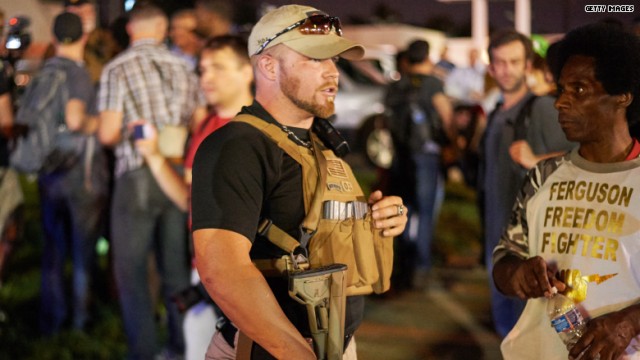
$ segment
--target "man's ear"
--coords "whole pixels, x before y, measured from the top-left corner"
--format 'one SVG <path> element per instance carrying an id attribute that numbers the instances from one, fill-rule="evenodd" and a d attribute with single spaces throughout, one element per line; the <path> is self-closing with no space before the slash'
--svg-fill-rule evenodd
<path id="1" fill-rule="evenodd" d="M 251 82 L 255 79 L 254 78 L 253 68 L 248 62 L 247 64 L 243 64 L 240 71 L 241 71 L 242 75 Z"/>
<path id="2" fill-rule="evenodd" d="M 262 54 L 257 60 L 257 69 L 260 74 L 264 77 L 270 80 L 275 80 L 276 78 L 277 68 L 278 64 L 276 58 L 268 54 Z"/>
<path id="3" fill-rule="evenodd" d="M 495 78 L 495 74 L 494 67 L 492 63 L 489 63 L 488 67 L 487 65 L 487 70 L 489 74 L 492 78 Z"/>
<path id="4" fill-rule="evenodd" d="M 533 63 L 531 59 L 525 61 L 525 73 L 527 74 L 531 73 L 533 68 Z"/>
<path id="5" fill-rule="evenodd" d="M 634 99 L 633 95 L 629 92 L 628 92 L 621 94 L 615 96 L 617 97 L 616 101 L 620 106 L 626 108 L 630 106 Z"/>

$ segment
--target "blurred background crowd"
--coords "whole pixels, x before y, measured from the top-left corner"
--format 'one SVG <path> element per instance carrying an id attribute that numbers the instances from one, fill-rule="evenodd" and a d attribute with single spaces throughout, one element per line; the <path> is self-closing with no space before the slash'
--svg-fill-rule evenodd
<path id="1" fill-rule="evenodd" d="M 257 18 L 280 3 L 220 0 L 155 1 L 167 20 L 166 29 L 134 29 L 130 15 L 136 0 L 104 1 L 73 0 L 57 1 L 0 1 L 0 126 L 0 176 L 0 357 L 49 358 L 34 349 L 40 344 L 52 349 L 51 339 L 70 330 L 79 332 L 59 339 L 72 358 L 122 358 L 135 345 L 136 323 L 119 317 L 136 317 L 137 307 L 127 310 L 123 279 L 127 275 L 111 251 L 114 215 L 108 216 L 115 184 L 122 175 L 144 163 L 151 167 L 158 145 L 134 141 L 127 150 L 101 137 L 99 166 L 104 161 L 104 172 L 93 173 L 106 188 L 99 204 L 79 208 L 97 216 L 91 238 L 82 238 L 89 253 L 79 261 L 73 242 L 51 245 L 51 238 L 74 234 L 74 225 L 60 223 L 74 215 L 59 212 L 75 208 L 66 203 L 60 208 L 51 205 L 51 178 L 21 172 L 16 179 L 8 175 L 10 151 L 23 133 L 14 120 L 24 102 L 24 92 L 47 60 L 61 56 L 60 44 L 70 45 L 83 36 L 80 62 L 90 78 L 85 113 L 102 121 L 108 117 L 116 94 L 109 75 L 137 41 L 153 38 L 187 69 L 183 77 L 195 80 L 184 87 L 191 97 L 181 105 L 188 139 L 176 145 L 188 151 L 175 157 L 165 156 L 168 162 L 178 167 L 189 185 L 189 159 L 200 140 L 230 119 L 242 106 L 251 104 L 251 75 L 247 73 L 248 59 L 243 42 Z M 305 1 L 332 14 L 342 15 L 344 35 L 364 44 L 367 50 L 363 61 L 339 60 L 340 94 L 337 99 L 335 125 L 350 142 L 353 152 L 347 157 L 368 189 L 381 188 L 400 193 L 404 187 L 396 181 L 399 152 L 388 95 L 392 86 L 418 72 L 434 78 L 448 110 L 435 106 L 443 119 L 447 141 L 437 145 L 434 187 L 429 211 L 421 214 L 421 200 L 415 200 L 415 216 L 403 240 L 399 238 L 392 296 L 408 291 L 423 291 L 433 279 L 430 266 L 455 263 L 453 252 L 464 253 L 467 258 L 455 264 L 467 267 L 482 267 L 488 261 L 483 252 L 482 205 L 475 194 L 480 181 L 480 158 L 489 115 L 503 99 L 504 88 L 489 70 L 490 54 L 471 39 L 470 19 L 459 20 L 437 12 L 447 7 L 446 0 L 404 5 L 433 13 L 424 21 L 417 21 L 394 4 L 379 2 L 368 17 L 348 8 L 334 11 L 335 3 Z M 155 242 L 142 249 L 145 280 L 128 286 L 149 288 L 148 311 L 167 346 L 157 345 L 158 358 L 179 358 L 186 348 L 188 358 L 202 358 L 203 344 L 189 345 L 189 327 L 207 341 L 215 327 L 215 310 L 205 301 L 208 314 L 204 327 L 185 326 L 184 334 L 176 335 L 171 312 L 182 319 L 186 311 L 206 297 L 193 270 L 189 282 L 188 199 L 167 195 L 179 213 L 179 233 L 185 244 L 179 281 L 169 273 Z M 550 25 L 542 20 L 533 28 L 545 33 L 526 34 L 532 43 L 531 66 L 523 75 L 527 89 L 537 96 L 554 96 L 556 87 L 547 62 L 550 48 L 573 23 L 570 18 L 572 2 L 568 1 L 554 14 L 562 20 Z M 474 209 L 472 229 L 449 235 L 455 228 L 464 229 L 459 216 L 438 227 L 439 216 L 444 213 L 452 191 L 465 198 Z M 586 19 L 614 23 L 640 35 L 640 19 L 630 14 Z M 103 340 L 96 348 L 68 350 L 76 340 L 88 333 Z M 489 29 L 513 26 L 513 15 L 502 4 L 491 10 L 502 13 Z M 75 14 L 81 19 L 81 30 L 74 29 L 67 20 L 56 28 L 53 18 L 63 12 Z M 441 243 L 451 236 L 473 238 L 461 246 L 446 247 Z M 151 168 L 151 174 L 164 194 L 166 174 Z M 50 235 L 47 227 L 69 226 L 66 232 Z M 62 257 L 52 265 L 52 247 Z M 61 285 L 59 290 L 48 289 L 51 280 Z M 450 5 L 456 9 L 469 8 L 469 3 Z M 162 125 L 147 131 L 159 136 Z M 128 151 L 139 151 L 139 157 L 122 155 Z M 76 192 L 85 184 L 81 182 L 67 191 Z M 189 353 L 189 346 L 199 346 L 201 351 Z M 173 281 L 171 290 L 167 290 L 166 277 Z M 429 229 L 419 228 L 426 223 L 434 224 Z M 52 352 L 51 358 L 61 358 L 60 353 Z M 121 165 L 139 160 L 139 165 Z M 85 131 L 90 138 L 97 130 Z M 76 273 L 81 262 L 84 273 Z M 66 296 L 69 302 L 55 303 Z M 155 15 L 141 14 L 143 20 Z M 176 336 L 187 341 L 174 342 Z M 420 196 L 410 192 L 404 196 Z"/>

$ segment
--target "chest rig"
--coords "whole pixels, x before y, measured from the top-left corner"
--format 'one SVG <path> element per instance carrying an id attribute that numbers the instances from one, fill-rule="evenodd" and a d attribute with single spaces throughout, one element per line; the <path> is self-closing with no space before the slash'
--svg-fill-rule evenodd
<path id="1" fill-rule="evenodd" d="M 372 293 L 383 293 L 389 289 L 393 260 L 393 238 L 383 236 L 380 230 L 374 229 L 370 210 L 363 192 L 348 164 L 334 154 L 332 150 L 327 148 L 313 131 L 310 132 L 312 148 L 294 143 L 280 127 L 250 115 L 244 114 L 238 116 L 233 120 L 250 124 L 262 132 L 297 162 L 301 165 L 304 205 L 306 214 L 300 226 L 300 238 L 296 239 L 265 218 L 261 222 L 257 232 L 289 254 L 279 259 L 253 260 L 257 267 L 267 276 L 290 274 L 298 270 L 313 269 L 342 264 L 347 266 L 345 278 L 346 295 L 360 295 Z"/>

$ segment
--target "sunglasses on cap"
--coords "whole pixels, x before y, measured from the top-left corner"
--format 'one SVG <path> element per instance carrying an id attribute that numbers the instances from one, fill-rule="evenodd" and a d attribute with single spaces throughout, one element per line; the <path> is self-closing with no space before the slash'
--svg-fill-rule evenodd
<path id="1" fill-rule="evenodd" d="M 289 26 L 270 37 L 264 41 L 253 55 L 259 55 L 268 45 L 270 43 L 278 37 L 296 28 L 304 35 L 328 35 L 330 32 L 332 27 L 334 28 L 338 36 L 342 36 L 341 24 L 339 18 L 337 17 L 326 15 L 319 14 L 315 15 L 312 15 Z"/>

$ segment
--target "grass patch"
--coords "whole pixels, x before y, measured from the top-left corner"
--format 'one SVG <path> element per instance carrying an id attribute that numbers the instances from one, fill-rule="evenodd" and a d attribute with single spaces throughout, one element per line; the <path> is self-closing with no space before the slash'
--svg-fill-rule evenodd
<path id="1" fill-rule="evenodd" d="M 479 212 L 476 203 L 476 194 L 474 190 L 460 183 L 448 183 L 446 187 L 445 199 L 443 203 L 439 218 L 437 222 L 434 243 L 434 252 L 440 255 L 440 260 L 446 262 L 453 257 L 465 257 L 471 260 L 475 257 L 480 258 L 482 247 L 482 235 Z"/>

